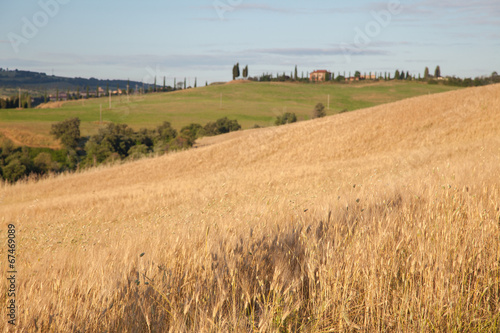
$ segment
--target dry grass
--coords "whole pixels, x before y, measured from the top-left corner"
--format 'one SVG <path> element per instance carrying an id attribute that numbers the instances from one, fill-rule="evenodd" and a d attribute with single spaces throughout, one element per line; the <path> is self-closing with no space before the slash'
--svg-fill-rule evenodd
<path id="1" fill-rule="evenodd" d="M 45 147 L 55 149 L 60 149 L 61 147 L 60 143 L 55 139 L 43 134 L 33 132 L 29 127 L 20 126 L 12 128 L 11 126 L 3 127 L 6 125 L 0 125 L 0 143 L 6 140 L 10 140 L 14 145 L 18 146 L 41 147 Z"/>
<path id="2" fill-rule="evenodd" d="M 333 331 L 500 331 L 500 85 L 403 100 L 393 104 L 280 127 L 247 131 L 205 147 L 114 167 L 103 167 L 86 172 L 2 187 L 0 194 L 1 237 L 6 237 L 6 223 L 15 223 L 18 230 L 19 331 L 205 332 L 284 331 L 328 332 Z M 6 257 L 5 244 L 1 249 L 2 266 Z M 5 295 L 5 281 L 0 294 Z M 5 319 L 5 306 L 0 312 Z"/>

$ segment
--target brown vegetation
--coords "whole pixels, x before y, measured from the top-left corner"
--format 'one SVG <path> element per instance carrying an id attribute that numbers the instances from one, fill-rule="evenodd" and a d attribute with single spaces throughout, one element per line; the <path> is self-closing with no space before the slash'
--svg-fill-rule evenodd
<path id="1" fill-rule="evenodd" d="M 0 196 L 3 238 L 9 222 L 17 226 L 19 286 L 18 300 L 19 331 L 202 332 L 225 331 L 316 331 L 499 331 L 500 323 L 500 86 L 496 85 L 404 100 L 400 102 L 290 125 L 246 131 L 205 147 L 112 167 L 102 167 L 81 173 L 64 175 L 36 182 L 2 185 Z M 0 247 L 0 256 L 6 259 L 5 246 Z M 0 293 L 5 295 L 5 280 Z M 4 306 L 0 313 L 6 319 Z"/>

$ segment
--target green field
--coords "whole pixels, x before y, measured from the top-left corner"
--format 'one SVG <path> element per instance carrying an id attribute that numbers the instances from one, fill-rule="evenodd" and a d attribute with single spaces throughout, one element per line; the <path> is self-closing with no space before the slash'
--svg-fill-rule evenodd
<path id="1" fill-rule="evenodd" d="M 40 145 L 49 145 L 51 140 L 49 133 L 52 123 L 73 117 L 80 117 L 82 135 L 90 135 L 96 133 L 99 127 L 101 105 L 103 122 L 126 123 L 135 129 L 155 127 L 164 121 L 169 121 L 177 129 L 190 123 L 204 124 L 225 116 L 231 119 L 237 119 L 244 129 L 250 128 L 257 124 L 261 126 L 272 126 L 277 116 L 285 112 L 295 112 L 299 121 L 309 119 L 312 110 L 318 102 L 328 106 L 328 95 L 330 99 L 330 109 L 326 110 L 328 116 L 346 110 L 350 111 L 421 95 L 445 92 L 458 88 L 440 85 L 430 85 L 418 82 L 393 82 L 342 84 L 257 83 L 253 82 L 219 85 L 166 93 L 159 93 L 143 95 L 117 96 L 111 98 L 111 109 L 109 109 L 109 97 L 95 99 L 65 102 L 61 108 L 47 109 L 0 110 L 0 130 L 7 136 L 16 136 L 17 141 L 32 145 L 34 140 L 24 139 L 31 133 L 36 136 Z"/>

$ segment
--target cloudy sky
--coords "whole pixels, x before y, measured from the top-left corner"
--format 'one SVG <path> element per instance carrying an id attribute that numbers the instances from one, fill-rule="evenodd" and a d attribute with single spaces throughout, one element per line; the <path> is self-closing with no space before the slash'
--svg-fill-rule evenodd
<path id="1" fill-rule="evenodd" d="M 37 1 L 0 1 L 0 67 L 39 71 L 57 75 L 134 80 L 152 82 L 154 78 L 166 76 L 169 84 L 176 78 L 188 78 L 191 84 L 196 76 L 198 82 L 229 81 L 233 64 L 248 65 L 251 77 L 266 73 L 291 73 L 297 64 L 300 75 L 316 69 L 327 69 L 335 73 L 359 70 L 365 72 L 405 70 L 415 74 L 422 73 L 427 65 L 432 70 L 440 64 L 442 74 L 465 77 L 489 75 L 494 71 L 500 72 L 500 0 L 395 0 L 379 1 L 359 0 L 343 1 L 311 0 L 307 1 L 287 0 L 264 1 L 246 0 L 188 0 L 184 1 L 136 0 L 109 1 L 87 0 L 41 0 Z"/>

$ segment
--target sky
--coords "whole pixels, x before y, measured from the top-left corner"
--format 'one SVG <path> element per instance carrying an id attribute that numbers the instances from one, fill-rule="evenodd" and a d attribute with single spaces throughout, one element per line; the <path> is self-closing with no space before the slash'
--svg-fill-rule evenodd
<path id="1" fill-rule="evenodd" d="M 475 77 L 500 72 L 500 0 L 395 0 L 379 1 L 359 0 L 343 1 L 311 0 L 307 1 L 285 0 L 266 1 L 242 0 L 187 0 L 183 1 L 137 0 L 106 1 L 90 0 L 44 0 L 24 1 L 0 0 L 0 68 L 19 69 L 43 72 L 60 76 L 108 79 L 127 79 L 152 83 L 156 76 L 161 83 L 166 76 L 167 84 L 187 78 L 189 84 L 232 80 L 232 65 L 239 63 L 241 69 L 248 64 L 250 76 L 259 76 L 263 73 L 292 73 L 297 64 L 299 77 L 317 69 L 326 69 L 337 75 L 356 71 L 367 72 L 393 72 L 397 69 L 421 75 L 428 66 L 432 74 L 439 64 L 443 76 Z"/>

